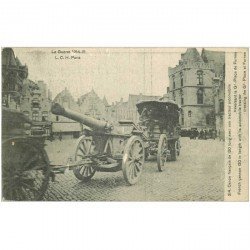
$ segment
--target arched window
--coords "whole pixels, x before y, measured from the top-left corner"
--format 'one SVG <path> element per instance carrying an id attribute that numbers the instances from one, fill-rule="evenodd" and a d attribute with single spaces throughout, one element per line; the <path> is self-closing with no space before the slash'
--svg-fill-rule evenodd
<path id="1" fill-rule="evenodd" d="M 198 89 L 197 94 L 197 104 L 203 104 L 203 90 L 202 89 Z"/>
<path id="2" fill-rule="evenodd" d="M 199 70 L 197 71 L 198 85 L 203 85 L 203 71 L 202 70 Z"/>

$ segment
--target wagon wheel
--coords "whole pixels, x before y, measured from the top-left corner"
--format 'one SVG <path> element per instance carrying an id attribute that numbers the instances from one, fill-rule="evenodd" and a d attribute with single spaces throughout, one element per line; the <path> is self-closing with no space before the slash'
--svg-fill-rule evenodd
<path id="1" fill-rule="evenodd" d="M 2 157 L 3 155 L 2 166 L 2 187 L 3 195 L 4 199 L 9 200 L 21 201 L 30 200 L 42 200 L 43 197 L 48 187 L 50 174 L 50 168 L 48 156 L 41 143 L 37 141 L 37 145 L 34 141 L 26 140 L 11 140 L 4 143 L 3 146 Z"/>
<path id="2" fill-rule="evenodd" d="M 92 137 L 89 137 L 81 136 L 78 140 L 76 147 L 75 154 L 75 162 L 83 160 L 84 158 L 86 159 L 86 163 L 81 165 L 79 165 L 73 169 L 74 174 L 79 180 L 86 181 L 90 180 L 93 176 L 95 174 L 96 170 L 93 166 L 93 164 L 90 160 L 90 162 L 88 162 L 89 159 L 85 157 L 94 153 L 95 147 Z"/>
<path id="3" fill-rule="evenodd" d="M 157 163 L 158 169 L 160 172 L 162 171 L 167 159 L 167 155 L 168 145 L 167 136 L 165 134 L 161 134 L 160 137 L 158 144 L 157 155 Z"/>
<path id="4" fill-rule="evenodd" d="M 143 142 L 140 137 L 136 136 L 131 136 L 126 144 L 124 151 L 122 165 L 122 169 L 124 177 L 127 183 L 131 185 L 135 184 L 138 180 L 142 172 L 143 164 L 144 164 L 145 154 Z"/>
<path id="5" fill-rule="evenodd" d="M 181 148 L 180 144 L 180 140 L 179 139 L 175 141 L 175 146 L 176 156 L 179 156 L 180 154 L 180 148 Z"/>
<path id="6" fill-rule="evenodd" d="M 169 143 L 170 158 L 171 161 L 176 161 L 177 156 L 176 145 L 176 140 L 171 140 Z"/>

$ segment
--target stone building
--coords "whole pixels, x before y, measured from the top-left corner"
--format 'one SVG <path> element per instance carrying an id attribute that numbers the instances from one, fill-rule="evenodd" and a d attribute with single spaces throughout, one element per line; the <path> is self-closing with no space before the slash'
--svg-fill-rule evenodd
<path id="1" fill-rule="evenodd" d="M 52 128 L 52 132 L 54 137 L 57 138 L 68 139 L 73 138 L 77 138 L 79 137 L 81 132 L 82 132 L 82 125 L 79 123 L 65 117 L 52 114 L 51 113 Z M 80 109 L 77 103 L 67 88 L 66 88 L 62 91 L 54 98 L 53 103 L 58 103 L 62 105 L 63 107 L 76 111 L 80 112 Z"/>
<path id="2" fill-rule="evenodd" d="M 48 89 L 47 91 L 47 86 L 43 81 L 39 81 L 36 83 L 28 79 L 25 79 L 23 83 L 22 94 L 22 96 L 20 104 L 20 110 L 28 117 L 33 121 L 34 127 L 40 128 L 44 129 L 45 133 L 49 135 L 51 131 L 50 113 L 51 105 L 51 93 Z"/>
<path id="3" fill-rule="evenodd" d="M 205 63 L 206 62 L 213 62 L 214 64 L 214 71 L 215 75 L 213 79 L 213 92 L 214 98 L 215 120 L 215 126 L 217 133 L 218 137 L 222 140 L 226 139 L 225 138 L 224 131 L 224 113 L 225 91 L 225 52 L 210 51 L 203 49 L 201 55 Z"/>
<path id="4" fill-rule="evenodd" d="M 18 58 L 19 57 L 16 57 L 12 48 L 3 48 L 2 53 L 2 103 L 3 107 L 14 109 L 20 111 L 20 102 L 22 91 L 23 86 L 23 82 L 28 76 L 28 68 L 27 66 L 22 64 Z"/>
<path id="5" fill-rule="evenodd" d="M 168 72 L 170 83 L 168 91 L 168 96 L 179 104 L 182 108 L 180 119 L 181 127 L 187 129 L 193 128 L 204 129 L 208 129 L 215 128 L 215 116 L 214 93 L 213 86 L 214 88 L 214 81 L 218 67 L 224 68 L 223 67 L 220 62 L 224 59 L 218 61 L 219 58 L 224 55 L 219 53 L 212 59 L 209 53 L 205 50 L 203 50 L 201 56 L 196 48 L 188 48 L 186 52 L 182 55 L 178 65 L 173 68 L 169 68 Z"/>

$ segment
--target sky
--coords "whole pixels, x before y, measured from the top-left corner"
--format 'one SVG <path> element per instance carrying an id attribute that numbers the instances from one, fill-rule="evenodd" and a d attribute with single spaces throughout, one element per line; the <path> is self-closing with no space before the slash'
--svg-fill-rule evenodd
<path id="1" fill-rule="evenodd" d="M 185 53 L 186 49 L 180 48 L 124 48 L 14 48 L 15 55 L 18 57 L 22 64 L 28 65 L 29 74 L 28 78 L 34 81 L 43 80 L 48 86 L 52 93 L 53 98 L 66 87 L 67 87 L 75 99 L 89 92 L 93 88 L 100 97 L 106 96 L 109 103 L 120 100 L 122 97 L 126 102 L 129 94 L 134 94 L 157 95 L 161 96 L 166 93 L 166 90 L 169 83 L 168 74 L 168 67 L 175 67 L 178 63 L 181 57 L 181 53 Z M 80 59 L 70 59 L 71 56 L 80 57 Z M 78 53 L 73 50 L 77 50 L 83 53 Z M 62 53 L 67 50 L 71 53 Z"/>

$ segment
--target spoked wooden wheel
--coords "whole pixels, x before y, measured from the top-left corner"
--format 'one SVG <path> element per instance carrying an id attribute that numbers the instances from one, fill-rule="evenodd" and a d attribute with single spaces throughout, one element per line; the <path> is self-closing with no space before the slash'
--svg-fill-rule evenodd
<path id="1" fill-rule="evenodd" d="M 36 201 L 42 199 L 48 187 L 49 182 L 50 172 L 49 160 L 46 151 L 45 151 L 41 142 L 37 141 L 37 143 L 33 140 L 12 140 L 8 141 L 3 144 L 3 149 L 2 153 L 3 158 L 2 163 L 2 186 L 3 198 L 7 200 L 21 201 L 32 200 Z"/>
<path id="2" fill-rule="evenodd" d="M 175 146 L 176 156 L 179 156 L 180 154 L 180 148 L 181 148 L 180 144 L 180 140 L 176 140 L 175 142 Z"/>
<path id="3" fill-rule="evenodd" d="M 138 180 L 142 172 L 145 156 L 144 147 L 143 142 L 140 137 L 136 136 L 132 136 L 128 141 L 125 147 L 123 156 L 122 167 L 123 174 L 125 179 L 127 183 L 131 185 L 135 184 Z"/>
<path id="4" fill-rule="evenodd" d="M 92 137 L 89 137 L 81 136 L 78 140 L 76 147 L 75 154 L 75 162 L 84 160 L 84 164 L 78 166 L 73 169 L 74 174 L 79 180 L 86 181 L 90 180 L 92 178 L 96 171 L 91 160 L 85 156 L 92 156 L 95 150 L 95 146 Z"/>
<path id="5" fill-rule="evenodd" d="M 165 165 L 167 159 L 167 155 L 168 145 L 167 136 L 165 134 L 161 134 L 160 137 L 158 144 L 157 155 L 157 162 L 158 170 L 161 172 L 163 169 Z"/>

